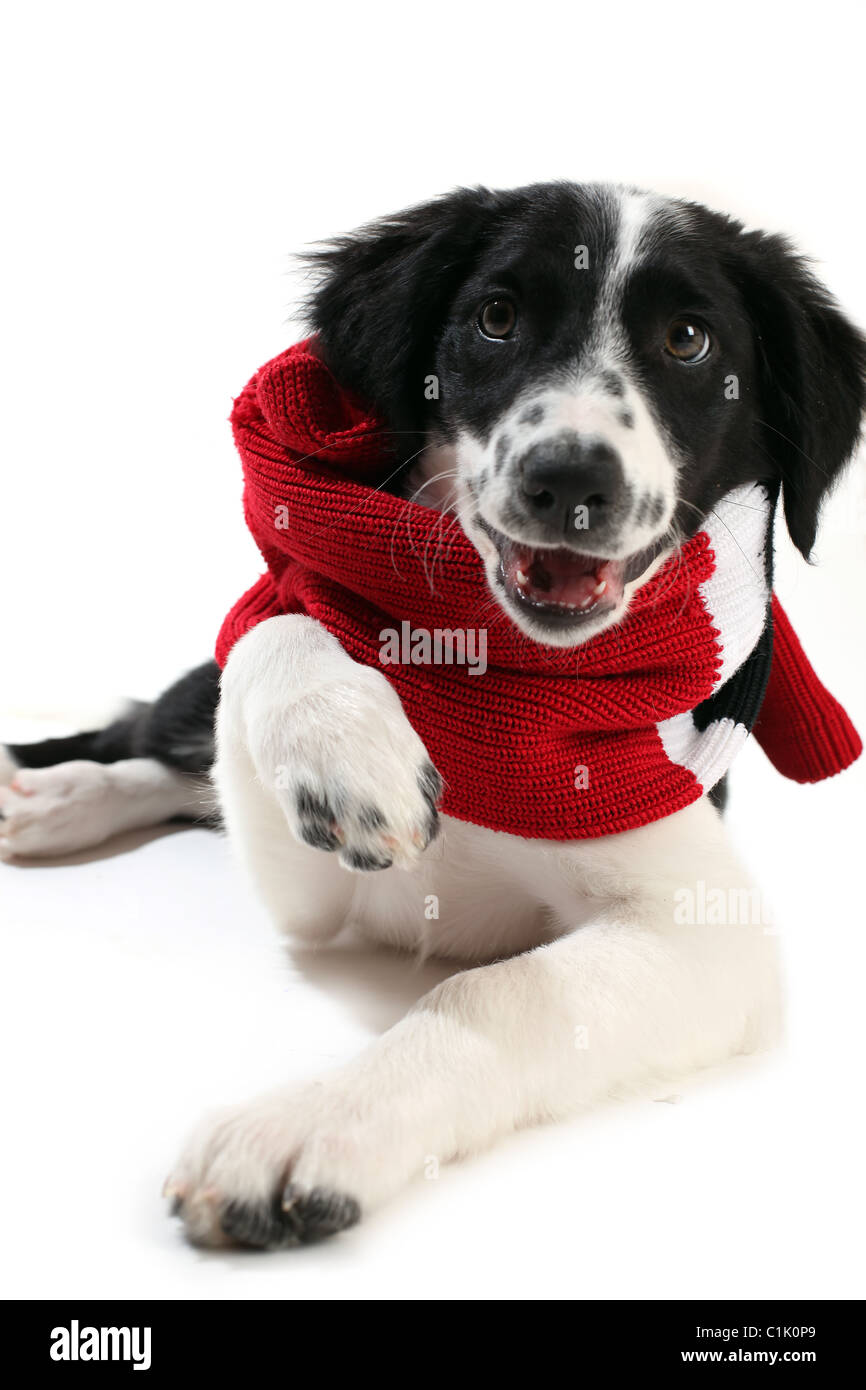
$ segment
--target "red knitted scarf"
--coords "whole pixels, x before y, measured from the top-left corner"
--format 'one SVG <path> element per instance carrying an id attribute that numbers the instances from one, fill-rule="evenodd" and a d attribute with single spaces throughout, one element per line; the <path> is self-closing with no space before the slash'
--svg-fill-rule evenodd
<path id="1" fill-rule="evenodd" d="M 574 649 L 555 649 L 531 642 L 492 600 L 479 555 L 453 518 L 381 490 L 396 465 L 389 432 L 357 401 L 342 391 L 307 341 L 284 352 L 259 371 L 236 401 L 231 421 L 244 468 L 246 519 L 268 569 L 228 614 L 218 637 L 217 660 L 223 666 L 234 643 L 257 622 L 276 614 L 305 613 L 324 623 L 354 660 L 383 670 L 446 783 L 441 809 L 454 817 L 522 836 L 566 840 L 616 833 L 661 818 L 694 801 L 720 778 L 750 727 L 780 772 L 801 782 L 818 780 L 844 768 L 861 752 L 860 740 L 841 707 L 817 680 L 777 600 L 762 586 L 764 569 L 744 563 L 744 542 L 725 540 L 734 519 L 762 528 L 750 540 L 766 545 L 770 514 L 741 501 L 717 535 L 709 522 L 637 592 L 624 622 Z M 437 632 L 473 634 L 476 655 L 486 633 L 486 669 L 429 660 Z M 385 634 L 400 633 L 403 660 L 382 665 Z M 429 634 L 428 661 L 406 660 L 419 635 Z"/>

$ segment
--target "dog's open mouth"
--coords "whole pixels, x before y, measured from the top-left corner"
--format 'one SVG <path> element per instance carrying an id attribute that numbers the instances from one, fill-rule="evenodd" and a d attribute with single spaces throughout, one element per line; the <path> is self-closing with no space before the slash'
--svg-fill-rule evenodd
<path id="1" fill-rule="evenodd" d="M 577 624 L 585 619 L 612 611 L 622 603 L 628 560 L 613 560 L 579 552 L 568 547 L 536 548 L 514 541 L 482 522 L 483 528 L 496 545 L 499 552 L 501 580 L 507 596 L 513 603 L 542 621 Z"/>
<path id="2" fill-rule="evenodd" d="M 625 586 L 644 573 L 659 551 L 658 544 L 639 552 L 617 559 L 581 552 L 570 547 L 537 547 L 512 540 L 478 515 L 475 521 L 495 545 L 499 556 L 499 581 L 510 603 L 543 625 L 560 628 L 580 626 L 589 620 L 602 618 L 622 608 Z"/>
<path id="3" fill-rule="evenodd" d="M 513 601 L 529 607 L 543 617 L 575 620 L 615 608 L 622 602 L 626 567 L 626 560 L 611 560 L 578 552 L 565 547 L 554 549 L 536 549 L 504 539 L 499 551 L 505 591 Z"/>

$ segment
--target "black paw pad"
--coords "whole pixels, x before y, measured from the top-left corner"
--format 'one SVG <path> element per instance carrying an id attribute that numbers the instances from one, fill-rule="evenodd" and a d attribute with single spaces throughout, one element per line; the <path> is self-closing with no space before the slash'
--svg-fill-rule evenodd
<path id="1" fill-rule="evenodd" d="M 393 862 L 393 857 L 357 850 L 347 849 L 342 856 L 342 862 L 349 868 L 364 872 L 371 872 L 390 868 Z"/>
<path id="2" fill-rule="evenodd" d="M 307 844 L 314 848 L 330 852 L 334 851 L 339 848 L 340 842 L 334 831 L 327 826 L 319 822 L 302 822 L 299 829 L 299 836 Z"/>
<path id="3" fill-rule="evenodd" d="M 292 1223 L 299 1241 L 306 1243 L 333 1235 L 356 1224 L 360 1220 L 361 1210 L 356 1199 L 348 1195 L 317 1187 L 305 1194 L 298 1191 L 290 1182 L 283 1193 L 282 1204 L 284 1217 Z"/>
<path id="4" fill-rule="evenodd" d="M 340 842 L 334 828 L 337 817 L 335 809 L 326 799 L 305 786 L 298 790 L 296 797 L 296 810 L 300 822 L 299 835 L 304 842 L 317 849 L 328 851 L 333 851 L 339 848 Z"/>
<path id="5" fill-rule="evenodd" d="M 291 1248 L 329 1237 L 357 1223 L 361 1215 L 359 1203 L 353 1197 L 316 1187 L 308 1193 L 301 1192 L 289 1183 L 281 1194 L 268 1202 L 253 1203 L 231 1202 L 221 1212 L 221 1229 L 235 1244 L 251 1248 L 273 1250 Z"/>
<path id="6" fill-rule="evenodd" d="M 301 818 L 317 820 L 333 820 L 335 815 L 333 807 L 326 799 L 306 787 L 302 787 L 297 791 L 296 802 L 297 813 Z"/>
<path id="7" fill-rule="evenodd" d="M 279 1198 L 270 1202 L 252 1203 L 231 1202 L 221 1212 L 220 1224 L 224 1234 L 239 1245 L 260 1249 L 272 1249 L 285 1248 L 299 1244 L 300 1240 L 293 1226 L 286 1221 Z"/>

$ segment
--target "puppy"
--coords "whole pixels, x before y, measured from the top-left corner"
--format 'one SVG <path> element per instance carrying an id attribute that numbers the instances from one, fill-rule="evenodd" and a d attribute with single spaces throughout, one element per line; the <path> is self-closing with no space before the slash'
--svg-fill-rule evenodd
<path id="1" fill-rule="evenodd" d="M 226 829 L 280 930 L 306 943 L 332 941 L 349 922 L 368 939 L 466 963 L 349 1066 L 209 1117 L 191 1137 L 165 1187 L 191 1239 L 275 1248 L 335 1233 L 393 1196 L 435 1157 L 440 1163 L 481 1149 L 517 1127 L 573 1113 L 603 1098 L 664 1086 L 695 1069 L 771 1044 L 780 1027 L 776 942 L 764 923 L 678 925 L 671 905 L 682 885 L 702 881 L 750 892 L 709 796 L 637 830 L 574 842 L 515 836 L 444 815 L 430 834 L 438 783 L 427 752 L 382 668 L 358 664 L 314 618 L 294 613 L 263 620 L 232 647 L 221 680 L 212 775 Z M 376 224 L 331 245 L 313 259 L 319 279 L 309 307 L 318 350 L 340 383 L 373 406 L 403 447 L 394 488 L 448 514 L 479 552 L 494 603 L 533 645 L 573 649 L 622 623 L 637 595 L 675 551 L 716 517 L 720 500 L 754 484 L 781 501 L 792 541 L 809 557 L 822 498 L 855 448 L 863 409 L 866 344 L 787 244 L 699 206 L 632 190 L 561 183 L 503 192 L 466 189 Z M 9 753 L 4 810 L 7 855 L 68 846 L 78 787 L 87 786 L 96 828 L 135 821 L 136 788 L 148 803 L 138 822 L 194 814 L 209 764 L 217 682 L 210 663 L 156 703 L 97 733 Z M 274 767 L 344 811 L 343 835 L 312 842 L 304 806 L 274 783 Z M 579 511 L 592 533 L 592 554 L 569 525 Z M 437 918 L 422 905 L 447 904 Z"/>

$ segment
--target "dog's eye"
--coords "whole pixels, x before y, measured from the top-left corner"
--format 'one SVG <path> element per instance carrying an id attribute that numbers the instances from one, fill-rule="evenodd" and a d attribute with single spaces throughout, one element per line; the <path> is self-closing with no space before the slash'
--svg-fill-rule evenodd
<path id="1" fill-rule="evenodd" d="M 709 333 L 703 325 L 696 321 L 680 318 L 673 321 L 668 328 L 665 343 L 665 350 L 679 361 L 684 363 L 693 364 L 706 357 L 710 349 L 711 341 Z"/>
<path id="2" fill-rule="evenodd" d="M 512 301 L 506 298 L 496 298 L 487 301 L 481 308 L 478 319 L 478 325 L 482 333 L 490 339 L 505 339 L 513 332 L 517 319 L 517 313 L 516 308 Z"/>

